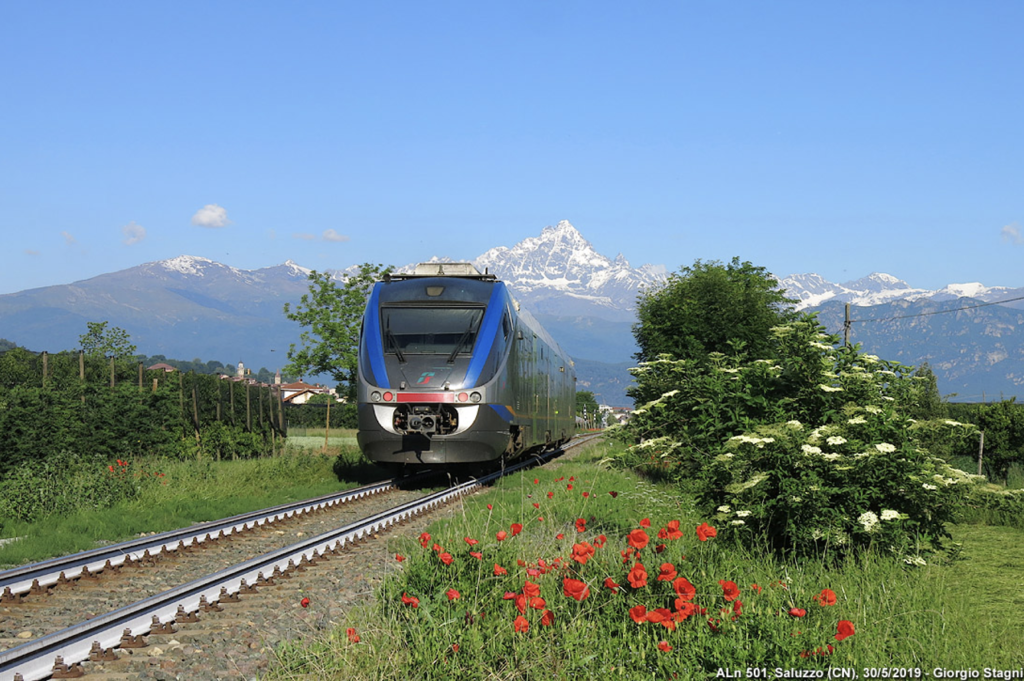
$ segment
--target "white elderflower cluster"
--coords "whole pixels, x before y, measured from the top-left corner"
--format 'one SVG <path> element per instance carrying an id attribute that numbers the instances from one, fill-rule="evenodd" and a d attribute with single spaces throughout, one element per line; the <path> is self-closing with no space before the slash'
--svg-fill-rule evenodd
<path id="1" fill-rule="evenodd" d="M 892 444 L 883 442 L 875 445 L 875 449 L 881 453 L 891 453 L 896 451 L 896 447 Z"/>
<path id="2" fill-rule="evenodd" d="M 962 426 L 968 425 L 957 421 L 948 419 L 943 421 L 947 425 L 964 427 Z"/>
<path id="3" fill-rule="evenodd" d="M 748 510 L 739 510 L 741 511 L 736 511 L 735 515 L 741 518 L 751 516 L 752 512 Z"/>
<path id="4" fill-rule="evenodd" d="M 727 505 L 722 505 L 717 508 L 717 511 L 723 513 L 730 513 L 731 511 L 731 507 Z"/>
<path id="5" fill-rule="evenodd" d="M 830 392 L 828 393 L 836 392 L 842 392 L 844 388 L 831 386 L 823 384 L 820 384 L 818 387 L 825 392 Z"/>
<path id="6" fill-rule="evenodd" d="M 863 410 L 869 413 L 877 415 L 883 412 L 881 408 L 875 405 L 865 405 Z"/>
<path id="7" fill-rule="evenodd" d="M 806 444 L 805 444 L 800 447 L 804 453 L 808 455 L 817 454 L 822 454 L 822 450 L 818 447 Z"/>
<path id="8" fill-rule="evenodd" d="M 724 373 L 735 374 L 739 373 L 740 370 L 737 368 L 719 368 L 718 370 Z"/>
<path id="9" fill-rule="evenodd" d="M 870 452 L 858 452 L 860 453 L 855 453 L 853 456 L 854 458 L 859 459 L 871 456 L 873 454 Z"/>
<path id="10" fill-rule="evenodd" d="M 925 490 L 933 491 L 938 489 L 937 486 L 929 484 L 930 483 L 923 483 L 922 486 Z"/>
<path id="11" fill-rule="evenodd" d="M 791 428 L 798 429 L 802 429 L 803 427 L 802 423 L 797 420 L 791 420 L 787 421 L 785 425 Z"/>
<path id="12" fill-rule="evenodd" d="M 878 516 L 873 511 L 868 511 L 858 516 L 858 521 L 863 527 L 866 532 L 873 532 L 879 522 Z"/>
<path id="13" fill-rule="evenodd" d="M 856 425 L 866 424 L 867 422 L 865 418 L 861 416 L 857 416 L 847 420 L 847 424 Z"/>
<path id="14" fill-rule="evenodd" d="M 818 349 L 831 351 L 834 350 L 833 346 L 822 343 L 815 341 L 810 341 L 810 346 Z"/>
<path id="15" fill-rule="evenodd" d="M 740 444 L 746 443 L 754 445 L 759 448 L 764 448 L 764 444 L 775 442 L 774 438 L 769 437 L 761 438 L 744 435 L 730 437 L 730 442 L 735 441 Z"/>
<path id="16" fill-rule="evenodd" d="M 740 526 L 745 525 L 745 521 L 736 519 L 730 522 L 731 525 L 736 526 Z"/>
<path id="17" fill-rule="evenodd" d="M 919 556 L 904 556 L 904 562 L 909 565 L 922 566 L 922 567 L 927 565 L 925 560 Z"/>
<path id="18" fill-rule="evenodd" d="M 825 453 L 821 455 L 825 459 L 829 461 L 834 461 L 841 458 L 841 454 L 835 453 Z"/>
<path id="19" fill-rule="evenodd" d="M 848 441 L 844 437 L 840 436 L 831 436 L 827 438 L 826 442 L 828 445 L 835 446 L 844 444 Z"/>
<path id="20" fill-rule="evenodd" d="M 890 509 L 883 509 L 881 515 L 881 521 L 894 520 L 898 520 L 900 516 L 898 512 L 894 510 Z"/>

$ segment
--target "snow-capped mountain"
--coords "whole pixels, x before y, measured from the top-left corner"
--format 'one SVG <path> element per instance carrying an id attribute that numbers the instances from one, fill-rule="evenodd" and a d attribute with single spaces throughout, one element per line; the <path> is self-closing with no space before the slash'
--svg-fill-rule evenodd
<path id="1" fill-rule="evenodd" d="M 780 280 L 780 286 L 786 290 L 787 296 L 798 301 L 797 309 L 813 308 L 829 302 L 838 302 L 861 306 L 871 306 L 884 304 L 899 300 L 913 301 L 928 300 L 937 302 L 962 298 L 974 298 L 984 303 L 1024 295 L 1024 290 L 998 286 L 988 287 L 978 283 L 950 284 L 938 290 L 916 289 L 906 282 L 888 274 L 875 272 L 865 277 L 841 284 L 835 284 L 814 273 L 788 275 Z"/>
<path id="2" fill-rule="evenodd" d="M 509 248 L 504 246 L 493 248 L 476 258 L 474 263 L 480 271 L 488 270 L 507 283 L 522 300 L 538 313 L 575 315 L 590 314 L 618 321 L 631 320 L 638 289 L 663 281 L 666 273 L 664 266 L 646 265 L 633 269 L 621 253 L 613 260 L 599 253 L 569 221 L 562 221 L 553 227 L 546 227 L 538 237 L 530 237 Z"/>

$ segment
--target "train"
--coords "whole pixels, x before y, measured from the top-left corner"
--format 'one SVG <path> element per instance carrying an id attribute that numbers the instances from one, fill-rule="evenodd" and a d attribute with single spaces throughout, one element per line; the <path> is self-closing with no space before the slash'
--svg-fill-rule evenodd
<path id="1" fill-rule="evenodd" d="M 504 282 L 486 271 L 482 274 L 470 263 L 420 263 L 412 273 L 386 275 L 371 288 L 360 332 L 357 381 L 358 445 L 369 460 L 399 472 L 419 467 L 490 466 L 560 445 L 574 434 L 576 376 L 573 362 L 530 313 L 519 305 Z"/>

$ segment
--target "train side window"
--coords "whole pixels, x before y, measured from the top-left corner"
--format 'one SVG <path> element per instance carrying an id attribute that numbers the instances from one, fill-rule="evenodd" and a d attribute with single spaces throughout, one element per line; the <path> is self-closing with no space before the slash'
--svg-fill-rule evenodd
<path id="1" fill-rule="evenodd" d="M 510 335 L 512 331 L 512 325 L 511 321 L 507 312 L 502 316 L 502 327 L 503 335 L 506 341 L 508 340 Z"/>

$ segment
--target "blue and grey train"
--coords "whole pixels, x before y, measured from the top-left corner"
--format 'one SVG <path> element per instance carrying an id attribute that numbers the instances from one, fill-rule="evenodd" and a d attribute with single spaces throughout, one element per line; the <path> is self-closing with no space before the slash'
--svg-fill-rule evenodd
<path id="1" fill-rule="evenodd" d="M 391 274 L 375 284 L 369 297 L 360 335 L 358 370 L 358 444 L 367 457 L 380 465 L 401 469 L 408 465 L 450 466 L 495 463 L 566 442 L 574 434 L 576 378 L 573 363 L 535 319 L 514 300 L 504 283 L 491 274 L 481 274 L 470 263 L 418 264 L 413 274 Z"/>

